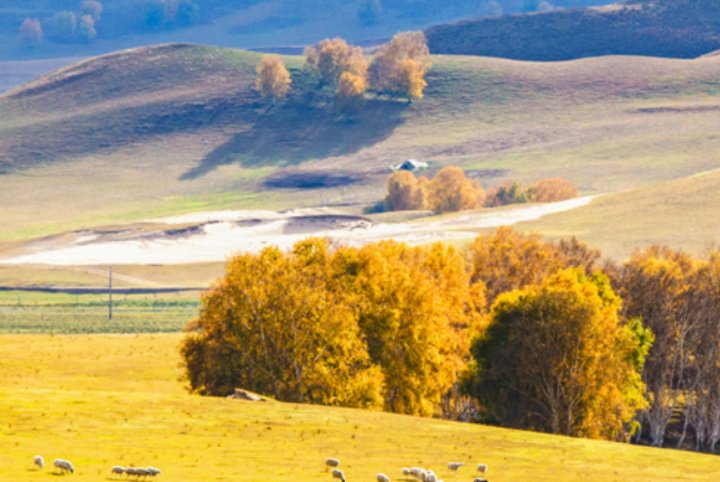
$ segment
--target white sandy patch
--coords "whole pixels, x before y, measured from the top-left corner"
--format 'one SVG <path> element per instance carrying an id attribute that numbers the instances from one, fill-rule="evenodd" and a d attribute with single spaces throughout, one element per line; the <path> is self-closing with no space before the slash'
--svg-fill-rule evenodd
<path id="1" fill-rule="evenodd" d="M 524 206 L 403 223 L 373 223 L 359 218 L 333 214 L 326 210 L 303 210 L 281 213 L 270 211 L 225 211 L 201 213 L 154 220 L 170 224 L 205 223 L 197 232 L 186 236 L 152 237 L 105 241 L 84 236 L 71 244 L 51 249 L 44 249 L 0 260 L 4 264 L 95 265 L 141 264 L 180 264 L 198 262 L 222 261 L 239 252 L 256 252 L 268 246 L 276 246 L 284 250 L 291 248 L 295 243 L 309 236 L 325 237 L 340 244 L 357 246 L 385 239 L 393 239 L 413 244 L 475 237 L 477 229 L 498 227 L 537 219 L 546 215 L 573 209 L 589 204 L 593 197 L 585 197 L 554 203 Z"/>

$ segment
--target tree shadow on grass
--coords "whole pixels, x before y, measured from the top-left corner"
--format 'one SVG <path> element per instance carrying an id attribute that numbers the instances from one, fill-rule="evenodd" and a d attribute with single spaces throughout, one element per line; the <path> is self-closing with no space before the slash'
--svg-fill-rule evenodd
<path id="1" fill-rule="evenodd" d="M 220 166 L 237 162 L 246 167 L 277 166 L 288 166 L 297 165 L 309 160 L 352 154 L 387 139 L 403 120 L 402 114 L 408 104 L 391 100 L 369 99 L 352 116 L 341 113 L 331 107 L 308 107 L 309 103 L 295 102 L 276 107 L 256 116 L 248 128 L 239 132 L 226 142 L 213 150 L 197 166 L 181 175 L 182 180 L 196 179 Z"/>

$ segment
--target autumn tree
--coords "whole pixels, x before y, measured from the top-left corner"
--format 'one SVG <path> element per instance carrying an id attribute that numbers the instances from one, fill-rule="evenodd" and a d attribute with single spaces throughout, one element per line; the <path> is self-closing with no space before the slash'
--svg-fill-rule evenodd
<path id="1" fill-rule="evenodd" d="M 488 193 L 485 200 L 485 206 L 490 207 L 502 206 L 510 204 L 523 203 L 528 202 L 528 193 L 519 182 L 507 182 Z"/>
<path id="2" fill-rule="evenodd" d="M 34 46 L 39 45 L 43 39 L 43 31 L 42 26 L 39 20 L 35 18 L 25 18 L 20 27 L 19 31 L 20 39 L 25 45 Z"/>
<path id="3" fill-rule="evenodd" d="M 256 87 L 262 97 L 272 100 L 273 103 L 283 100 L 289 93 L 292 81 L 290 74 L 281 59 L 275 55 L 265 55 L 257 66 L 256 69 L 257 76 L 256 81 Z"/>
<path id="4" fill-rule="evenodd" d="M 362 78 L 365 86 L 367 79 L 368 64 L 361 48 L 348 45 L 346 41 L 340 38 L 331 39 L 325 39 L 314 46 L 307 47 L 304 52 L 306 65 L 310 72 L 317 77 L 321 85 L 336 89 L 344 72 L 351 74 L 353 79 Z"/>
<path id="5" fill-rule="evenodd" d="M 340 272 L 345 273 L 345 291 L 354 293 L 353 303 L 371 359 L 383 369 L 385 384 L 385 409 L 389 411 L 427 416 L 439 412 L 440 403 L 455 383 L 467 360 L 469 340 L 477 325 L 479 312 L 484 301 L 482 290 L 469 290 L 462 259 L 455 250 L 438 244 L 428 248 L 412 248 L 398 242 L 386 241 L 364 247 L 357 251 L 346 247 L 339 252 Z"/>
<path id="6" fill-rule="evenodd" d="M 410 99 L 419 99 L 423 97 L 423 91 L 426 86 L 425 75 L 431 66 L 429 51 L 426 38 L 422 32 L 404 32 L 394 36 L 391 42 L 383 47 L 374 58 L 370 68 L 370 82 L 375 90 L 390 94 L 404 96 Z"/>
<path id="7" fill-rule="evenodd" d="M 367 81 L 365 76 L 356 74 L 349 71 L 345 71 L 340 76 L 336 90 L 335 95 L 338 106 L 346 110 L 356 109 L 359 105 L 367 88 Z"/>
<path id="8" fill-rule="evenodd" d="M 442 169 L 430 180 L 428 197 L 431 209 L 436 213 L 443 213 L 476 208 L 482 206 L 485 196 L 484 192 L 477 182 L 467 178 L 464 172 L 461 168 L 453 166 L 447 166 Z"/>
<path id="9" fill-rule="evenodd" d="M 334 277 L 331 269 L 332 259 L 327 242 L 315 239 L 297 243 L 290 254 L 284 255 L 278 248 L 267 248 L 257 255 L 247 254 L 229 260 L 224 278 L 203 298 L 199 317 L 187 327 L 188 334 L 182 344 L 181 352 L 190 389 L 203 394 L 228 395 L 237 386 L 274 396 L 279 400 L 370 408 L 379 408 L 382 404 L 383 376 L 380 369 L 372 364 L 360 333 L 354 312 L 343 299 L 344 292 L 331 289 Z"/>
<path id="10" fill-rule="evenodd" d="M 501 295 L 492 307 L 488 329 L 473 343 L 474 376 L 469 379 L 466 389 L 479 399 L 488 417 L 506 426 L 544 431 L 559 434 L 625 441 L 631 430 L 631 423 L 636 412 L 646 406 L 640 373 L 652 336 L 637 323 L 621 324 L 619 313 L 621 302 L 612 290 L 607 277 L 601 274 L 586 275 L 581 269 L 572 268 L 560 271 L 538 284 Z"/>
<path id="11" fill-rule="evenodd" d="M 577 189 L 568 179 L 554 178 L 539 180 L 528 189 L 528 196 L 531 201 L 536 202 L 555 202 L 575 198 L 578 194 Z"/>
<path id="12" fill-rule="evenodd" d="M 580 267 L 589 275 L 596 267 L 601 254 L 573 238 L 555 243 L 544 240 L 535 234 L 522 234 L 509 227 L 500 227 L 495 233 L 478 236 L 467 249 L 466 256 L 472 283 L 481 282 L 486 286 L 487 300 L 491 305 L 500 294 L 534 284 L 540 284 L 542 280 L 561 269 L 569 267 Z"/>
<path id="13" fill-rule="evenodd" d="M 419 210 L 426 209 L 428 205 L 428 199 L 427 178 L 423 177 L 417 178 L 411 171 L 400 170 L 391 174 L 387 180 L 387 196 L 385 200 L 385 208 L 390 211 L 411 210 Z"/>
<path id="14" fill-rule="evenodd" d="M 625 316 L 642 318 L 643 323 L 655 334 L 655 342 L 649 354 L 643 373 L 650 405 L 642 414 L 642 420 L 646 425 L 651 444 L 655 446 L 662 446 L 665 440 L 667 428 L 675 411 L 684 408 L 690 363 L 695 354 L 692 345 L 694 327 L 688 311 L 687 296 L 695 288 L 690 282 L 697 268 L 696 263 L 688 254 L 659 246 L 652 246 L 641 252 L 636 252 L 622 268 L 619 291 L 624 301 Z"/>

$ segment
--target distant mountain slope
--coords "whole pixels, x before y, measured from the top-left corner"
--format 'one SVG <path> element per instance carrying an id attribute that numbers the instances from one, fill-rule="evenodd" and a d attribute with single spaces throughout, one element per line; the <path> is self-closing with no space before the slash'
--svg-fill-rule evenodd
<path id="1" fill-rule="evenodd" d="M 564 10 L 481 19 L 433 27 L 426 31 L 432 52 L 442 54 L 481 55 L 528 60 L 563 60 L 604 55 L 642 55 L 662 57 L 692 58 L 720 49 L 720 0 L 632 0 L 627 3 L 598 8 Z"/>
<path id="2" fill-rule="evenodd" d="M 58 30 L 56 16 L 62 11 L 75 15 L 76 23 L 82 17 L 81 0 L 1 0 L 0 5 L 0 60 L 58 57 L 86 57 L 126 48 L 165 42 L 191 42 L 243 48 L 266 48 L 308 45 L 326 37 L 339 36 L 359 43 L 376 42 L 388 38 L 398 31 L 422 29 L 435 24 L 461 19 L 531 11 L 548 7 L 547 0 L 354 0 L 342 2 L 335 0 L 102 0 L 103 12 L 94 25 L 97 36 L 91 39 L 81 38 L 75 33 Z M 20 26 L 27 17 L 37 19 L 44 34 L 42 41 L 24 45 L 19 34 Z M 611 0 L 550 0 L 557 7 L 575 7 L 606 4 Z M 186 5 L 185 13 L 169 7 L 180 4 Z"/>
<path id="3" fill-rule="evenodd" d="M 686 60 L 639 57 L 605 57 L 566 62 L 523 62 L 482 57 L 434 56 L 425 98 L 411 104 L 368 95 L 362 109 L 351 118 L 338 112 L 328 101 L 313 97 L 300 57 L 285 57 L 293 79 L 293 92 L 286 104 L 273 108 L 261 100 L 254 87 L 255 67 L 262 55 L 245 51 L 183 44 L 170 44 L 119 52 L 79 63 L 0 96 L 0 241 L 32 237 L 75 228 L 152 218 L 191 211 L 222 209 L 283 209 L 338 204 L 358 210 L 382 198 L 389 165 L 410 158 L 463 166 L 487 188 L 511 178 L 527 183 L 543 177 L 569 177 L 584 194 L 618 191 L 682 177 L 720 167 L 718 128 L 720 108 L 720 57 Z"/>

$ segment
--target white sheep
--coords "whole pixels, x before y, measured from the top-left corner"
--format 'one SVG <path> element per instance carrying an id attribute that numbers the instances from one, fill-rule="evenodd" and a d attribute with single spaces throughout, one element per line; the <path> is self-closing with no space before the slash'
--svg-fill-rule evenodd
<path id="1" fill-rule="evenodd" d="M 455 461 L 456 462 L 448 462 L 447 466 L 450 471 L 455 472 L 464 465 L 464 463 Z"/>
<path id="2" fill-rule="evenodd" d="M 484 475 L 487 471 L 488 467 L 487 464 L 482 463 L 477 465 L 477 471 L 483 474 Z"/>
<path id="3" fill-rule="evenodd" d="M 70 473 L 74 473 L 74 469 L 73 465 L 70 461 L 62 459 L 55 459 L 53 463 L 54 467 L 60 470 L 60 472 L 64 474 L 64 473 L 68 472 Z"/>
<path id="4" fill-rule="evenodd" d="M 120 466 L 112 466 L 111 469 L 111 473 L 113 474 L 120 475 L 124 474 L 126 470 L 124 467 Z"/>
<path id="5" fill-rule="evenodd" d="M 412 476 L 419 480 L 423 480 L 425 475 L 425 470 L 419 467 L 414 467 L 410 469 L 410 471 Z"/>
<path id="6" fill-rule="evenodd" d="M 160 474 L 162 474 L 161 473 L 160 469 L 150 466 L 149 466 L 145 468 L 145 469 L 151 477 L 154 477 Z"/>
<path id="7" fill-rule="evenodd" d="M 405 467 L 403 469 L 402 467 L 402 472 L 403 476 L 412 476 L 411 469 Z"/>
<path id="8" fill-rule="evenodd" d="M 33 462 L 35 466 L 36 466 L 38 470 L 42 470 L 44 466 L 44 461 L 43 457 L 39 455 L 35 455 L 33 458 Z"/>
<path id="9" fill-rule="evenodd" d="M 482 477 L 475 477 L 473 480 L 473 482 L 487 482 L 487 480 Z"/>
<path id="10" fill-rule="evenodd" d="M 390 478 L 386 475 L 383 473 L 378 473 L 377 475 L 376 473 L 376 478 L 377 482 L 390 482 Z"/>
<path id="11" fill-rule="evenodd" d="M 325 464 L 327 468 L 331 467 L 333 468 L 337 468 L 340 464 L 340 460 L 336 458 L 328 458 L 325 460 Z"/>
<path id="12" fill-rule="evenodd" d="M 438 482 L 438 479 L 436 475 L 433 471 L 427 471 L 426 474 L 425 482 Z"/>
<path id="13" fill-rule="evenodd" d="M 332 477 L 338 479 L 342 482 L 346 482 L 346 480 L 343 471 L 335 467 L 332 471 Z"/>

